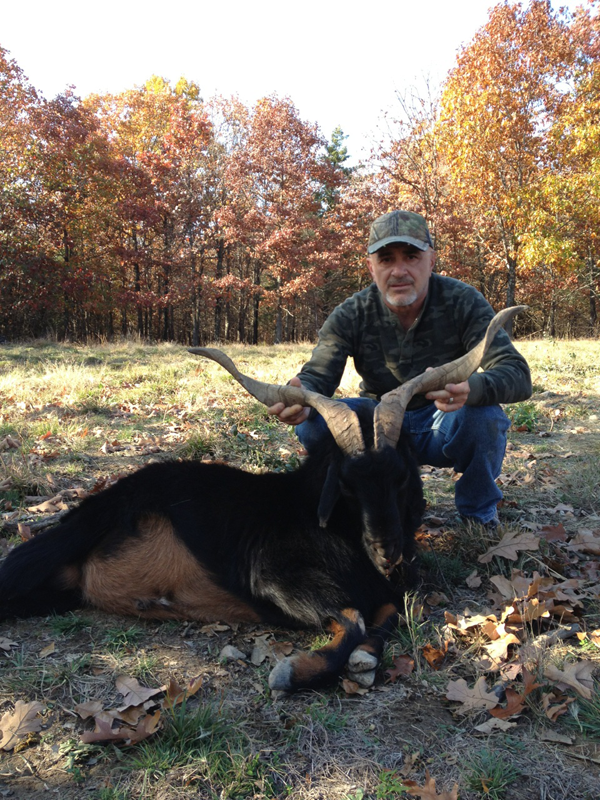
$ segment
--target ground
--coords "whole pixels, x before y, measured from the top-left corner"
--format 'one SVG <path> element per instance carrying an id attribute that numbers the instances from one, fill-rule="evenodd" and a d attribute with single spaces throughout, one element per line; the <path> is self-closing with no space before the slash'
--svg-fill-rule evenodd
<path id="1" fill-rule="evenodd" d="M 421 587 L 407 602 L 403 622 L 389 646 L 373 688 L 364 692 L 346 680 L 326 691 L 273 699 L 266 681 L 275 659 L 293 650 L 321 645 L 323 633 L 240 626 L 140 622 L 86 610 L 62 617 L 5 623 L 0 626 L 0 748 L 6 746 L 8 726 L 16 727 L 15 746 L 1 752 L 0 796 L 33 799 L 51 796 L 113 800 L 129 798 L 277 798 L 365 800 L 400 797 L 529 800 L 596 800 L 600 797 L 600 700 L 596 681 L 600 659 L 600 491 L 600 382 L 596 367 L 597 342 L 536 342 L 519 344 L 531 363 L 535 389 L 532 400 L 506 409 L 513 422 L 503 473 L 498 480 L 506 498 L 499 510 L 502 528 L 492 536 L 477 526 L 456 524 L 452 498 L 454 476 L 448 470 L 423 470 L 428 509 L 419 535 Z M 294 438 L 212 364 L 190 357 L 183 348 L 135 344 L 83 346 L 36 342 L 0 348 L 0 509 L 4 552 L 44 527 L 82 495 L 151 460 L 167 458 L 224 459 L 254 471 L 293 468 L 302 455 Z M 298 347 L 226 348 L 243 371 L 261 379 L 284 382 L 300 367 L 311 348 Z M 129 716 L 134 744 L 83 742 L 81 736 L 94 729 L 93 715 L 84 721 L 81 706 L 95 700 L 104 713 Z M 158 692 L 135 707 L 123 697 L 123 676 Z M 18 704 L 35 703 L 29 735 L 13 721 Z M 341 392 L 352 395 L 357 377 L 348 369 Z M 514 558 L 507 556 L 506 536 L 515 547 Z M 235 646 L 240 654 L 227 656 L 226 646 Z"/>

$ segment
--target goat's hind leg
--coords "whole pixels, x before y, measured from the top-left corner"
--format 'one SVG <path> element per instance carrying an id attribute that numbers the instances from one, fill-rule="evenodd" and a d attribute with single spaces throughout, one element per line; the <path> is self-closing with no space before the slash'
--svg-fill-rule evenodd
<path id="1" fill-rule="evenodd" d="M 327 624 L 327 629 L 333 634 L 333 638 L 327 645 L 313 652 L 305 652 L 283 659 L 276 664 L 269 677 L 269 686 L 274 691 L 289 693 L 303 689 L 316 689 L 331 683 L 340 675 L 350 655 L 365 637 L 365 626 L 362 616 L 356 609 L 347 608 L 342 610 Z"/>
<path id="2" fill-rule="evenodd" d="M 398 620 L 398 607 L 393 603 L 384 603 L 375 613 L 372 624 L 367 631 L 366 638 L 353 650 L 348 660 L 348 677 L 363 687 L 369 687 L 373 685 L 377 667 L 380 662 L 385 644 L 396 627 Z"/>

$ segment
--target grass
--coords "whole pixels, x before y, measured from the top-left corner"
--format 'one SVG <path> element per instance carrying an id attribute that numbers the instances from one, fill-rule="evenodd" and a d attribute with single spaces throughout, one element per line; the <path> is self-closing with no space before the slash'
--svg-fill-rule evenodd
<path id="1" fill-rule="evenodd" d="M 502 800 L 506 795 L 508 788 L 518 780 L 521 772 L 508 761 L 504 752 L 486 748 L 482 748 L 471 755 L 466 764 L 466 783 L 467 787 L 477 792 L 480 797 L 492 800 Z"/>
<path id="2" fill-rule="evenodd" d="M 401 781 L 408 776 L 422 786 L 428 769 L 440 794 L 458 783 L 460 799 L 537 800 L 541 796 L 595 797 L 598 783 L 598 693 L 589 702 L 578 696 L 556 723 L 549 722 L 543 706 L 543 665 L 533 666 L 542 687 L 533 691 L 509 736 L 495 731 L 487 741 L 474 727 L 487 717 L 460 715 L 445 697 L 449 681 L 463 678 L 470 687 L 483 675 L 491 686 L 497 679 L 511 682 L 497 673 L 483 673 L 477 662 L 489 640 L 478 631 L 462 638 L 448 629 L 446 615 L 501 613 L 490 577 L 511 578 L 514 570 L 577 581 L 586 567 L 587 588 L 599 583 L 595 558 L 549 542 L 513 561 L 498 558 L 486 566 L 477 561 L 493 540 L 478 528 L 454 523 L 453 476 L 447 469 L 424 474 L 429 513 L 439 521 L 420 534 L 425 592 L 443 592 L 447 599 L 419 617 L 420 596 L 407 597 L 406 623 L 389 644 L 373 692 L 347 696 L 342 686 L 273 702 L 266 683 L 269 663 L 219 662 L 218 655 L 227 643 L 250 653 L 254 636 L 269 633 L 301 650 L 324 645 L 329 638 L 310 631 L 271 631 L 263 627 L 139 622 L 88 612 L 1 625 L 0 641 L 15 642 L 0 648 L 0 718 L 19 700 L 44 703 L 43 729 L 20 753 L 4 752 L 1 784 L 33 798 L 41 781 L 64 800 L 113 800 L 218 798 L 372 800 L 406 796 Z M 34 525 L 48 515 L 30 512 L 33 496 L 53 497 L 72 488 L 90 489 L 153 460 L 187 458 L 224 461 L 254 471 L 294 469 L 301 449 L 287 428 L 276 423 L 217 366 L 173 345 L 107 344 L 88 346 L 36 342 L 1 346 L 0 355 L 0 444 L 10 434 L 18 446 L 0 448 L 0 516 L 4 551 L 21 538 L 16 523 Z M 504 532 L 562 525 L 568 533 L 600 529 L 600 380 L 596 366 L 598 342 L 543 342 L 518 343 L 532 366 L 535 389 L 532 399 L 508 409 L 513 423 L 500 484 L 507 500 L 500 512 Z M 136 746 L 82 745 L 78 735 L 91 725 L 74 712 L 76 704 L 98 699 L 106 710 L 123 702 L 114 685 L 120 674 L 136 678 L 143 686 L 158 687 L 203 678 L 199 694 L 163 717 L 163 728 Z M 285 383 L 311 353 L 308 345 L 252 348 L 234 345 L 225 348 L 244 372 L 269 382 Z M 589 639 L 580 644 L 573 638 L 547 648 L 543 658 L 560 666 L 580 658 L 600 663 L 600 651 Z M 410 676 L 385 683 L 384 671 L 400 653 L 413 656 L 417 668 Z M 534 738 L 538 726 L 566 732 L 575 740 L 568 752 Z M 600 603 L 589 595 L 577 620 L 588 632 L 600 627 Z M 451 634 L 448 655 L 437 671 L 423 659 L 423 646 L 441 647 Z M 355 395 L 357 377 L 349 366 L 340 393 Z M 527 642 L 554 628 L 547 622 L 526 628 Z M 482 586 L 472 589 L 464 581 L 474 571 Z M 406 756 L 421 753 L 413 767 L 405 767 Z M 54 641 L 55 651 L 41 658 L 40 651 Z M 37 777 L 23 766 L 25 757 Z M 78 500 L 65 495 L 69 507 Z"/>

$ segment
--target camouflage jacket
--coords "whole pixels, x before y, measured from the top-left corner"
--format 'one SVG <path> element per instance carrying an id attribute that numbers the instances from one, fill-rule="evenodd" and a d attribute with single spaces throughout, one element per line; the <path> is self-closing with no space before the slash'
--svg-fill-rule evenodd
<path id="1" fill-rule="evenodd" d="M 476 345 L 483 337 L 486 328 L 494 313 L 492 307 L 476 289 L 460 281 L 433 273 L 430 279 L 428 291 L 421 313 L 409 330 L 405 331 L 395 314 L 387 308 L 375 284 L 353 295 L 335 309 L 325 322 L 319 334 L 318 344 L 298 376 L 305 387 L 329 396 L 333 395 L 341 380 L 347 358 L 352 357 L 357 371 L 362 378 L 360 395 L 378 399 L 385 393 L 424 371 L 459 357 Z M 532 391 L 529 369 L 526 361 L 514 347 L 505 331 L 501 330 L 496 336 L 482 362 L 483 372 L 474 373 L 470 378 L 469 405 L 488 405 L 521 401 L 528 398 Z M 431 403 L 422 396 L 416 396 L 409 405 L 410 410 Z"/>

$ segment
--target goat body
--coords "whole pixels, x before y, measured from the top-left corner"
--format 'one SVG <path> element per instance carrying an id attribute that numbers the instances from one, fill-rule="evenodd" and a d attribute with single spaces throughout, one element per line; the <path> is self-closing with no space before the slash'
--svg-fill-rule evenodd
<path id="1" fill-rule="evenodd" d="M 268 680 L 273 689 L 288 691 L 321 686 L 336 679 L 349 659 L 354 671 L 374 670 L 386 636 L 397 618 L 398 589 L 376 568 L 371 551 L 378 542 L 406 560 L 412 557 L 414 533 L 419 524 L 424 503 L 418 469 L 403 437 L 398 446 L 344 458 L 330 436 L 319 452 L 308 457 L 295 472 L 252 474 L 220 463 L 170 462 L 149 465 L 83 502 L 65 515 L 59 524 L 12 550 L 0 571 L 0 619 L 61 613 L 87 605 L 115 613 L 154 619 L 183 619 L 230 622 L 260 622 L 288 627 L 327 626 L 334 639 L 322 649 L 279 661 Z M 319 524 L 325 485 L 329 485 L 327 522 Z"/>

